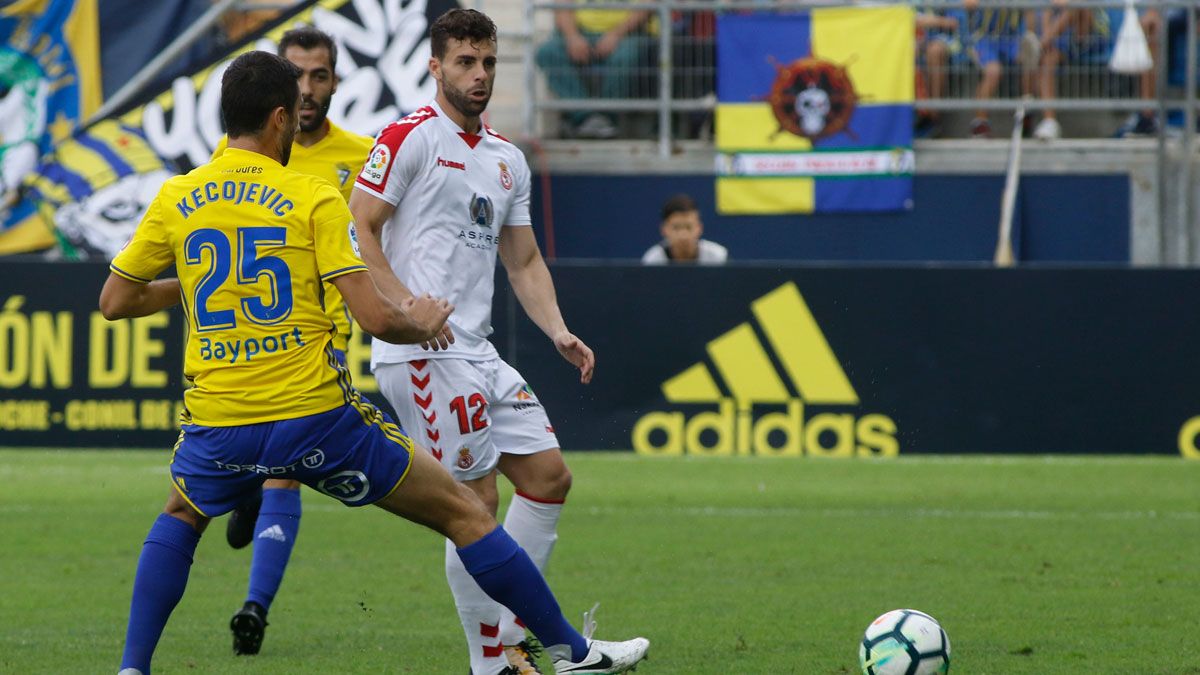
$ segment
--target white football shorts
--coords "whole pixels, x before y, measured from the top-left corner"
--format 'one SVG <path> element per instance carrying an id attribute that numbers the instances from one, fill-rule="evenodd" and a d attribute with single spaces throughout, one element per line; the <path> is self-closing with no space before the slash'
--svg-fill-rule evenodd
<path id="1" fill-rule="evenodd" d="M 501 359 L 475 361 L 450 358 L 379 364 L 374 371 L 380 390 L 395 410 L 404 429 L 418 444 L 429 450 L 458 481 L 465 481 L 483 477 L 496 468 L 500 453 L 526 455 L 557 448 L 559 444 L 547 415 L 533 391 L 517 371 Z"/>

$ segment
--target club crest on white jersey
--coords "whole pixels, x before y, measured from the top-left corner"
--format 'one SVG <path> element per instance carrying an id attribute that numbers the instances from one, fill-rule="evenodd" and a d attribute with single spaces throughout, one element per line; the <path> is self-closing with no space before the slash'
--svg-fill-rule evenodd
<path id="1" fill-rule="evenodd" d="M 507 191 L 512 189 L 513 185 L 513 179 L 511 173 L 509 172 L 507 164 L 503 162 L 499 162 L 499 166 L 500 172 L 499 177 L 501 186 Z"/>

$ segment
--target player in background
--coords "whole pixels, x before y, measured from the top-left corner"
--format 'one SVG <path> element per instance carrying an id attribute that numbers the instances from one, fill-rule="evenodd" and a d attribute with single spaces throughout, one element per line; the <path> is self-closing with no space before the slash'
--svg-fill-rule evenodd
<path id="1" fill-rule="evenodd" d="M 537 247 L 530 220 L 530 172 L 522 151 L 481 122 L 496 78 L 496 25 L 476 10 L 453 9 L 441 16 L 430 28 L 432 54 L 428 69 L 437 83 L 436 101 L 385 128 L 377 138 L 350 202 L 360 233 L 363 254 L 382 290 L 393 299 L 428 293 L 449 299 L 457 308 L 450 321 L 456 341 L 443 351 L 423 351 L 420 345 L 396 346 L 373 340 L 372 367 L 381 391 L 394 407 L 402 424 L 429 445 L 430 452 L 458 479 L 475 491 L 494 513 L 497 507 L 496 470 L 512 481 L 517 491 L 507 511 L 505 527 L 543 570 L 557 538 L 556 526 L 572 480 L 547 414 L 522 376 L 502 360 L 490 342 L 494 271 L 498 252 L 520 304 L 568 362 L 579 368 L 582 383 L 591 381 L 595 362 L 592 350 L 568 330 L 559 308 L 552 279 Z M 538 672 L 520 623 L 479 589 L 448 542 L 445 559 L 447 576 L 467 639 L 473 675 Z"/>
<path id="2" fill-rule="evenodd" d="M 337 48 L 332 38 L 315 27 L 307 26 L 287 31 L 279 41 L 277 53 L 301 70 L 298 82 L 301 97 L 299 129 L 293 142 L 289 168 L 327 181 L 339 189 L 348 202 L 355 180 L 372 145 L 372 139 L 340 128 L 328 119 L 327 114 L 338 83 L 336 72 Z M 279 588 L 298 534 L 301 512 L 300 482 L 292 480 L 267 479 L 261 491 L 230 513 L 226 533 L 229 544 L 236 549 L 254 543 L 248 592 L 242 608 L 232 617 L 233 647 L 235 654 L 257 654 L 261 648 L 270 607 Z M 351 328 L 350 315 L 335 285 L 324 284 L 326 315 L 338 330 L 332 340 L 335 357 L 344 365 Z M 213 154 L 214 161 L 223 155 L 228 139 L 222 138 Z"/>
<path id="3" fill-rule="evenodd" d="M 164 184 L 126 248 L 115 258 L 100 297 L 100 311 L 109 320 L 146 316 L 183 301 L 189 325 L 184 374 L 194 386 L 186 391 L 183 425 L 170 464 L 172 491 L 146 539 L 138 563 L 120 675 L 149 675 L 153 652 L 171 613 L 183 595 L 198 540 L 212 517 L 223 515 L 261 486 L 266 474 L 296 479 L 350 506 L 374 504 L 449 537 L 480 587 L 524 619 L 570 673 L 623 673 L 642 659 L 649 644 L 643 638 L 612 644 L 588 639 L 571 628 L 535 565 L 496 521 L 474 493 L 455 482 L 442 467 L 352 387 L 347 370 L 332 356 L 332 330 L 321 303 L 321 283 L 331 281 L 340 291 L 359 325 L 374 336 L 397 343 L 434 340 L 454 307 L 427 295 L 394 303 L 380 291 L 358 253 L 355 224 L 344 200 L 328 182 L 286 169 L 299 116 L 298 68 L 276 55 L 255 50 L 236 58 L 222 76 L 221 107 L 230 141 L 220 159 Z M 155 280 L 173 264 L 180 277 Z"/>

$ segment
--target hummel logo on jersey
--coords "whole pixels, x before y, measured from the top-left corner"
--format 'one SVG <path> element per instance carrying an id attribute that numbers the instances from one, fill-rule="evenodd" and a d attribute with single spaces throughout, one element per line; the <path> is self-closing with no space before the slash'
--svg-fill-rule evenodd
<path id="1" fill-rule="evenodd" d="M 280 542 L 286 542 L 287 538 L 280 525 L 276 524 L 269 527 L 261 532 L 256 538 L 265 538 Z"/>
<path id="2" fill-rule="evenodd" d="M 444 159 L 438 156 L 437 161 L 437 166 L 450 168 L 459 170 L 466 171 L 465 163 Z"/>
<path id="3" fill-rule="evenodd" d="M 703 360 L 661 384 L 667 402 L 677 404 L 716 404 L 717 410 L 697 413 L 687 420 L 682 411 L 650 412 L 637 421 L 632 432 L 632 446 L 641 454 L 779 455 L 783 456 L 818 455 L 846 457 L 899 454 L 895 422 L 886 415 L 871 413 L 856 418 L 851 412 L 832 411 L 806 415 L 805 406 L 859 406 L 861 401 L 795 284 L 790 282 L 751 303 L 751 311 L 768 344 L 761 342 L 750 322 L 743 323 L 708 343 L 707 352 L 724 387 Z M 772 349 L 783 372 L 777 371 L 767 350 Z"/>

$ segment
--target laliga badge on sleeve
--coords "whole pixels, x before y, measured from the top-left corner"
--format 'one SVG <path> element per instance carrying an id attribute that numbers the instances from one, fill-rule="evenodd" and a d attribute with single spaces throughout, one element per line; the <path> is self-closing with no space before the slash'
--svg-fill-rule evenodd
<path id="1" fill-rule="evenodd" d="M 372 150 L 367 161 L 364 166 L 361 175 L 364 181 L 368 182 L 375 185 L 382 186 L 387 173 L 391 160 L 391 150 L 384 143 L 379 143 Z"/>

